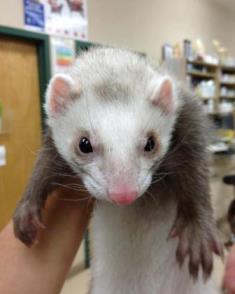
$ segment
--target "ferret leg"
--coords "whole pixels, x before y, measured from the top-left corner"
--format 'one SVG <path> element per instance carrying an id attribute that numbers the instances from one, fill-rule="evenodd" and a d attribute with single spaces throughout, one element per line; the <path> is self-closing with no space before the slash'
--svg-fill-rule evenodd
<path id="1" fill-rule="evenodd" d="M 165 181 L 172 196 L 178 205 L 178 209 L 175 222 L 169 236 L 180 238 L 176 255 L 179 265 L 183 263 L 186 256 L 189 256 L 189 271 L 194 280 L 197 277 L 201 266 L 205 280 L 209 277 L 212 271 L 213 261 L 213 253 L 222 256 L 223 253 L 222 248 L 217 236 L 217 230 L 213 216 L 213 212 L 211 204 L 209 182 L 208 158 L 207 149 L 209 129 L 208 124 L 200 105 L 196 99 L 187 97 L 186 102 L 188 98 L 190 103 L 184 105 L 173 134 L 171 147 L 167 155 L 167 162 L 162 164 L 163 172 L 169 173 L 168 177 Z M 186 93 L 186 96 L 191 95 Z"/>
<path id="2" fill-rule="evenodd" d="M 46 134 L 43 147 L 39 154 L 34 170 L 22 199 L 18 204 L 13 217 L 15 236 L 28 246 L 32 246 L 36 239 L 38 230 L 45 227 L 42 222 L 41 213 L 48 196 L 55 188 L 57 184 L 63 182 L 63 174 L 67 176 L 66 178 L 73 173 L 60 156 L 55 148 L 53 143 L 49 135 Z"/>
<path id="3" fill-rule="evenodd" d="M 200 212 L 198 217 L 192 216 L 191 217 L 189 211 L 184 212 L 181 208 L 190 207 L 186 204 L 179 203 L 178 213 L 173 227 L 170 233 L 170 237 L 178 237 L 179 239 L 178 247 L 176 253 L 176 258 L 180 265 L 182 265 L 187 255 L 189 256 L 189 270 L 190 274 L 195 281 L 197 279 L 200 266 L 202 269 L 204 278 L 206 281 L 211 274 L 213 267 L 213 253 L 217 254 L 218 256 L 222 256 L 223 252 L 221 244 L 217 238 L 216 227 L 213 218 L 208 216 L 210 213 L 210 206 L 209 210 L 205 211 L 205 218 L 202 217 L 203 207 L 200 208 Z"/>
<path id="4" fill-rule="evenodd" d="M 30 248 L 34 243 L 36 239 L 39 228 L 40 229 L 46 228 L 42 222 L 41 215 L 41 211 L 42 207 L 36 203 L 35 204 L 32 198 L 32 200 L 28 200 L 22 199 L 24 200 L 20 201 L 15 211 L 13 218 L 14 226 L 14 230 L 15 236 L 19 239 L 26 245 Z"/>

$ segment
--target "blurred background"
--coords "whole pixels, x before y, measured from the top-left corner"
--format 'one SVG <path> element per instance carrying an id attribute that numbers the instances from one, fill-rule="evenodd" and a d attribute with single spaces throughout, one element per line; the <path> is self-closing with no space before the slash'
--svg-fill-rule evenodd
<path id="1" fill-rule="evenodd" d="M 157 64 L 165 67 L 193 91 L 201 101 L 212 125 L 214 135 L 208 147 L 210 167 L 210 182 L 215 215 L 221 238 L 228 250 L 233 242 L 235 230 L 228 222 L 228 211 L 230 207 L 230 221 L 233 216 L 233 207 L 235 176 L 235 38 L 234 34 L 235 20 L 235 0 L 148 0 L 144 1 L 136 0 L 98 0 L 9 0 L 0 2 L 0 230 L 4 227 L 11 217 L 13 210 L 25 187 L 28 178 L 31 173 L 37 152 L 41 144 L 42 132 L 45 127 L 45 116 L 42 108 L 46 86 L 51 76 L 56 73 L 69 71 L 79 53 L 93 46 L 107 45 L 128 48 L 151 59 Z M 86 293 L 89 284 L 90 274 L 89 268 L 91 255 L 89 240 L 89 232 L 86 233 L 83 244 L 76 257 L 65 284 L 62 293 Z M 219 286 L 222 276 L 223 266 L 216 261 L 215 278 Z"/>

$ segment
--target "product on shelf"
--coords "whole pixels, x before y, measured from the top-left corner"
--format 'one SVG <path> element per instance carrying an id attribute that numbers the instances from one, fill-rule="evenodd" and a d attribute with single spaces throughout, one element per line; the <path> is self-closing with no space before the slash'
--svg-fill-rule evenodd
<path id="1" fill-rule="evenodd" d="M 227 67 L 234 67 L 235 69 L 235 58 L 230 56 L 228 57 L 227 57 L 222 60 L 221 61 L 222 66 Z"/>
<path id="2" fill-rule="evenodd" d="M 195 88 L 194 89 L 196 94 L 201 97 L 204 98 L 214 98 L 216 94 L 216 87 L 215 82 L 214 80 L 210 80 L 206 81 L 204 80 L 200 82 L 199 82 Z"/>

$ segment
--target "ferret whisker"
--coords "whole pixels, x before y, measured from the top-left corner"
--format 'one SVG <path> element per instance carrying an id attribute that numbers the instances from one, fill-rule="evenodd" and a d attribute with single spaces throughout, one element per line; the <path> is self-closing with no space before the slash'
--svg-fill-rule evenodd
<path id="1" fill-rule="evenodd" d="M 75 182 L 73 183 L 67 183 L 67 184 L 72 186 L 83 187 L 84 189 L 85 186 L 81 184 Z"/>
<path id="2" fill-rule="evenodd" d="M 159 172 L 161 173 L 157 173 L 153 175 L 153 178 L 156 177 L 164 175 L 171 175 L 175 173 L 173 172 Z"/>
<path id="3" fill-rule="evenodd" d="M 100 186 L 100 184 L 90 173 L 86 172 L 87 176 L 89 176 L 92 180 L 94 182 L 99 186 Z"/>
<path id="4" fill-rule="evenodd" d="M 179 149 L 184 143 L 187 137 L 192 130 L 190 129 L 189 129 L 186 134 L 182 137 L 181 141 L 177 143 L 175 147 L 169 150 L 165 156 L 158 162 L 159 166 L 159 169 L 164 169 L 170 167 L 168 168 L 172 168 L 172 163 L 170 159 Z M 174 163 L 174 169 L 183 165 L 188 162 L 186 162 L 181 160 L 176 163 L 175 161 Z"/>
<path id="5" fill-rule="evenodd" d="M 188 129 L 186 133 L 182 138 L 180 141 L 181 142 L 178 142 L 174 148 L 170 149 L 171 150 L 167 153 L 167 157 L 170 156 L 172 156 L 177 150 L 178 152 L 178 149 L 182 147 L 182 146 L 189 134 L 190 133 L 193 131 L 190 129 Z"/>
<path id="6" fill-rule="evenodd" d="M 25 150 L 26 148 L 28 152 L 33 155 L 37 155 L 39 151 L 39 149 L 35 150 L 32 150 L 29 146 L 25 145 Z"/>
<path id="7" fill-rule="evenodd" d="M 79 192 L 87 192 L 87 190 L 75 189 L 77 188 L 72 187 L 69 185 L 59 183 L 55 182 L 51 184 L 53 184 L 54 185 L 66 188 Z"/>
<path id="8" fill-rule="evenodd" d="M 76 175 L 67 174 L 61 173 L 59 173 L 55 175 L 66 177 L 75 178 L 81 179 Z"/>
<path id="9" fill-rule="evenodd" d="M 172 175 L 172 173 L 168 173 L 170 174 L 167 173 L 166 174 L 158 175 L 153 177 L 152 179 L 152 183 L 156 183 L 155 182 L 160 180 L 170 175 Z"/>
<path id="10" fill-rule="evenodd" d="M 96 208 L 98 208 L 102 205 L 100 205 L 100 201 L 96 201 L 95 204 Z"/>
<path id="11" fill-rule="evenodd" d="M 163 176 L 151 182 L 153 184 L 155 184 L 163 180 L 166 176 L 167 175 Z"/>
<path id="12" fill-rule="evenodd" d="M 151 198 L 156 206 L 158 206 L 158 203 L 156 199 L 153 194 L 149 191 L 146 191 L 146 195 L 147 193 Z"/>
<path id="13" fill-rule="evenodd" d="M 75 184 L 67 184 L 68 186 L 72 188 L 76 188 L 80 190 L 81 191 L 88 191 L 84 186 L 80 186 Z"/>
<path id="14" fill-rule="evenodd" d="M 90 199 L 90 197 L 87 197 L 83 198 L 74 199 L 66 198 L 59 198 L 60 201 L 77 202 L 84 201 L 86 201 Z"/>
<path id="15" fill-rule="evenodd" d="M 69 185 L 70 188 L 73 188 L 78 190 L 82 192 L 88 192 L 88 190 L 83 187 L 81 187 L 74 185 Z"/>

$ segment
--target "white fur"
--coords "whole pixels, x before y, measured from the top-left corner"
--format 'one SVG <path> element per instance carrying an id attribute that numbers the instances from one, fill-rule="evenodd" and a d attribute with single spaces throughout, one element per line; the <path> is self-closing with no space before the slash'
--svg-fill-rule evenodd
<path id="1" fill-rule="evenodd" d="M 138 191 L 138 197 L 142 196 L 150 184 L 153 171 L 152 166 L 154 161 L 160 161 L 167 151 L 178 109 L 180 105 L 180 100 L 177 95 L 176 87 L 173 80 L 169 77 L 172 82 L 173 94 L 174 96 L 172 100 L 178 107 L 174 112 L 167 116 L 161 109 L 151 103 L 151 97 L 153 89 L 153 81 L 155 81 L 155 91 L 157 86 L 161 87 L 162 81 L 166 79 L 167 75 L 157 71 L 144 60 L 132 53 L 123 50 L 103 49 L 89 53 L 79 60 L 70 76 L 64 78 L 66 83 L 72 79 L 74 86 L 82 89 L 81 97 L 77 97 L 74 102 L 68 101 L 67 110 L 60 115 L 55 117 L 48 107 L 53 87 L 54 78 L 48 88 L 46 108 L 48 115 L 48 125 L 52 128 L 54 142 L 62 156 L 73 166 L 74 170 L 80 174 L 86 187 L 96 198 L 109 200 L 107 193 L 117 181 L 128 181 L 128 184 Z M 88 131 L 92 143 L 98 142 L 104 152 L 94 153 L 92 160 L 88 160 L 84 157 L 79 157 L 71 151 L 74 140 L 82 130 Z M 143 153 L 144 145 L 147 139 L 147 135 L 150 130 L 155 130 L 159 138 L 160 150 L 156 156 L 150 158 Z M 96 91 L 97 87 L 101 89 L 108 85 L 111 93 L 106 97 L 99 97 Z M 86 168 L 86 174 L 80 173 L 79 164 Z"/>
<path id="2" fill-rule="evenodd" d="M 195 284 L 189 274 L 187 263 L 187 259 L 181 269 L 176 261 L 175 253 L 176 253 L 177 240 L 166 240 L 175 216 L 175 206 L 173 202 L 166 209 L 155 206 L 149 215 L 142 215 L 141 210 L 134 207 L 119 208 L 106 203 L 98 203 L 92 221 L 92 235 L 94 255 L 92 265 L 93 287 L 92 294 L 173 294 L 213 294 L 220 293 L 211 279 L 205 285 L 200 272 L 199 279 Z"/>

